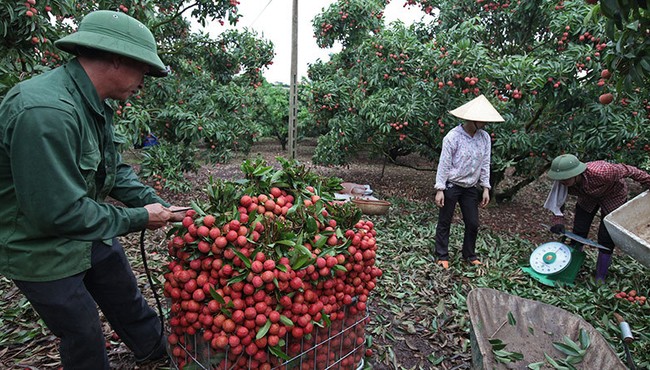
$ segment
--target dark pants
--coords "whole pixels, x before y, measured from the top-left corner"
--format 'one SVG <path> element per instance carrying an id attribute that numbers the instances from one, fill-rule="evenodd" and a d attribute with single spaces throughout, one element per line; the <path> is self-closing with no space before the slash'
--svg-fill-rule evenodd
<path id="1" fill-rule="evenodd" d="M 480 200 L 480 194 L 478 189 L 474 187 L 470 188 L 465 188 L 453 185 L 448 187 L 444 192 L 444 206 L 440 209 L 435 239 L 436 254 L 439 260 L 449 260 L 448 249 L 449 235 L 451 223 L 458 202 L 462 215 L 465 228 L 462 251 L 462 255 L 467 261 L 476 260 L 475 249 L 479 225 L 478 208 Z"/>
<path id="2" fill-rule="evenodd" d="M 573 229 L 574 233 L 582 237 L 587 238 L 594 218 L 598 211 L 598 207 L 592 214 L 586 211 L 580 207 L 576 205 Z M 613 252 L 615 245 L 603 221 L 601 222 L 598 229 L 597 242 L 610 250 L 609 251 L 599 250 L 601 253 L 610 254 Z M 601 218 L 605 218 L 606 214 L 601 211 Z"/>
<path id="3" fill-rule="evenodd" d="M 14 281 L 53 334 L 61 339 L 60 348 L 61 361 L 65 370 L 82 369 L 95 370 L 110 369 L 105 346 L 105 341 L 97 307 L 99 306 L 113 329 L 134 353 L 136 359 L 145 359 L 152 351 L 158 355 L 164 352 L 164 344 L 160 335 L 161 323 L 155 311 L 148 306 L 138 287 L 137 283 L 121 244 L 114 238 L 112 248 L 98 241 L 92 244 L 91 269 L 67 278 L 46 282 Z"/>

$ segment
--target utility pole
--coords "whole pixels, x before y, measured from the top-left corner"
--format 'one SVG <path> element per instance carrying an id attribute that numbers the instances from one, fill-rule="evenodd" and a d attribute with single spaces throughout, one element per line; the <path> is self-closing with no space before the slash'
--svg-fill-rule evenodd
<path id="1" fill-rule="evenodd" d="M 297 127 L 297 83 L 297 54 L 298 18 L 298 0 L 293 0 L 292 29 L 292 45 L 291 60 L 290 83 L 290 91 L 288 133 L 288 146 L 290 159 L 296 159 Z"/>

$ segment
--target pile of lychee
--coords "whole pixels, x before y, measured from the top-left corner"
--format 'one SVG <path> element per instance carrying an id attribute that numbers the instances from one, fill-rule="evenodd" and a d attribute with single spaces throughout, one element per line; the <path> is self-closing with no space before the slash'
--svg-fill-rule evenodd
<path id="1" fill-rule="evenodd" d="M 632 303 L 636 303 L 640 305 L 644 305 L 646 302 L 646 296 L 640 295 L 638 294 L 636 290 L 632 289 L 628 291 L 629 292 L 623 291 L 617 292 L 615 295 L 616 298 L 618 298 L 626 300 Z"/>

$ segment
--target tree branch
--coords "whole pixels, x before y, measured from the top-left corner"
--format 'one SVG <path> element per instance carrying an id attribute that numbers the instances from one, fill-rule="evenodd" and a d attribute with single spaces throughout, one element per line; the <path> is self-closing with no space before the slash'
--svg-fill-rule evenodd
<path id="1" fill-rule="evenodd" d="M 163 21 L 152 26 L 153 29 L 160 27 L 164 25 L 172 22 L 178 18 L 186 11 L 194 7 L 198 6 L 198 2 L 189 5 L 182 10 L 177 11 L 174 15 L 168 18 Z"/>
<path id="2" fill-rule="evenodd" d="M 526 132 L 529 132 L 531 128 L 537 121 L 546 107 L 547 103 L 543 103 L 541 107 L 537 110 L 531 119 L 527 124 L 526 122 L 525 128 Z"/>
<path id="3" fill-rule="evenodd" d="M 434 167 L 433 166 L 430 168 L 426 168 L 415 166 L 409 164 L 401 163 L 396 160 L 393 160 L 390 155 L 391 154 L 384 152 L 386 151 L 382 151 L 382 154 L 385 159 L 386 160 L 393 164 L 397 166 L 402 167 L 413 169 L 419 171 L 434 171 Z"/>

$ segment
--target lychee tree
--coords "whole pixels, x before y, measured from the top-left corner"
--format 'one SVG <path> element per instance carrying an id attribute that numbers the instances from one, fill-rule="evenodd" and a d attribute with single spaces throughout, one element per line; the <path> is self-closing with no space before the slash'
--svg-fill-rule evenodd
<path id="1" fill-rule="evenodd" d="M 123 148 L 139 145 L 148 133 L 155 133 L 163 143 L 167 141 L 182 148 L 187 155 L 180 155 L 165 161 L 154 161 L 160 165 L 145 172 L 155 176 L 179 172 L 170 163 L 185 161 L 177 168 L 186 169 L 196 168 L 194 153 L 200 147 L 209 150 L 204 159 L 211 161 L 224 161 L 235 151 L 247 152 L 260 129 L 253 121 L 251 105 L 260 102 L 251 98 L 253 90 L 261 85 L 263 69 L 272 62 L 274 46 L 251 31 L 225 31 L 215 38 L 191 32 L 189 17 L 199 23 L 214 22 L 235 24 L 240 17 L 237 10 L 238 0 L 202 1 L 185 2 L 138 0 L 110 1 L 27 0 L 24 4 L 19 2 L 0 4 L 0 24 L 4 33 L 0 48 L 0 99 L 15 83 L 62 64 L 71 56 L 54 49 L 53 41 L 74 31 L 81 18 L 91 10 L 110 9 L 128 14 L 138 19 L 151 29 L 158 43 L 158 51 L 163 61 L 171 70 L 167 78 L 146 80 L 144 90 L 124 103 L 114 102 L 116 130 L 125 143 Z M 182 172 L 177 174 L 179 180 L 183 178 Z M 161 150 L 162 154 L 174 150 Z"/>
<path id="2" fill-rule="evenodd" d="M 255 98 L 259 100 L 259 104 L 255 104 L 256 110 L 254 114 L 262 129 L 261 134 L 264 137 L 271 137 L 277 139 L 283 151 L 287 149 L 288 139 L 289 105 L 289 86 L 281 84 L 272 84 L 264 82 L 256 91 Z M 304 121 L 298 121 L 298 133 L 302 133 Z"/>
<path id="3" fill-rule="evenodd" d="M 619 0 L 611 1 L 585 0 L 590 4 L 595 5 L 591 14 L 594 18 L 603 17 L 607 18 L 606 29 L 608 37 L 614 41 L 615 47 L 606 57 L 605 61 L 611 70 L 615 71 L 619 89 L 634 90 L 634 86 L 648 85 L 650 77 L 650 3 L 644 0 L 626 1 Z"/>
<path id="4" fill-rule="evenodd" d="M 143 163 L 143 174 L 147 176 L 161 176 L 165 182 L 164 186 L 171 190 L 185 190 L 184 172 L 196 169 L 199 162 L 225 162 L 236 152 L 247 153 L 260 134 L 263 122 L 259 121 L 255 113 L 264 102 L 257 98 L 256 90 L 262 83 L 262 69 L 271 64 L 273 56 L 273 47 L 271 43 L 260 38 L 253 32 L 225 31 L 215 38 L 189 32 L 189 25 L 185 21 L 180 30 L 188 35 L 174 45 L 170 66 L 171 72 L 168 77 L 151 81 L 143 96 L 141 107 L 152 107 L 155 112 L 154 119 L 137 120 L 151 110 L 132 108 L 121 117 L 121 128 L 129 142 L 136 143 L 151 132 L 158 136 L 163 145 L 147 150 L 153 154 L 148 155 Z M 168 156 L 164 153 L 175 152 L 176 156 Z M 175 147 L 171 151 L 168 146 Z"/>
<path id="5" fill-rule="evenodd" d="M 42 72 L 60 63 L 62 57 L 54 47 L 52 42 L 69 29 L 64 20 L 64 14 L 69 14 L 73 11 L 72 2 L 63 0 L 42 1 L 28 0 L 24 2 L 14 1 L 7 1 L 0 3 L 0 31 L 2 31 L 2 38 L 0 42 L 0 98 L 4 95 L 10 88 L 21 80 Z M 49 14 L 57 15 L 54 22 L 49 21 Z"/>
<path id="6" fill-rule="evenodd" d="M 419 6 L 427 15 L 424 21 L 408 26 L 397 23 L 381 29 L 365 29 L 329 61 L 316 63 L 310 69 L 311 112 L 316 122 L 329 128 L 327 133 L 321 137 L 314 160 L 334 164 L 343 164 L 357 151 L 366 149 L 392 160 L 406 154 L 416 153 L 432 160 L 431 171 L 439 154 L 442 136 L 459 121 L 446 112 L 481 94 L 487 95 L 507 122 L 487 125 L 493 139 L 492 182 L 498 186 L 507 168 L 514 167 L 517 180 L 509 188 L 498 187 L 497 199 L 509 198 L 520 188 L 542 174 L 554 156 L 566 152 L 578 154 L 583 160 L 608 159 L 643 166 L 649 150 L 647 120 L 650 116 L 648 84 L 631 85 L 631 89 L 616 89 L 616 71 L 612 71 L 608 60 L 616 48 L 606 34 L 606 18 L 593 17 L 593 7 L 581 0 L 556 2 L 541 0 L 523 2 L 464 0 L 460 1 L 406 1 L 405 6 Z M 351 12 L 343 20 L 341 12 L 326 11 L 313 22 L 315 31 L 324 24 L 334 25 L 329 29 L 341 29 L 336 24 L 364 15 Z M 332 7 L 354 9 L 354 0 L 336 2 Z M 599 103 L 599 95 L 612 93 L 612 103 L 606 105 Z M 315 32 L 319 45 L 322 36 Z"/>

